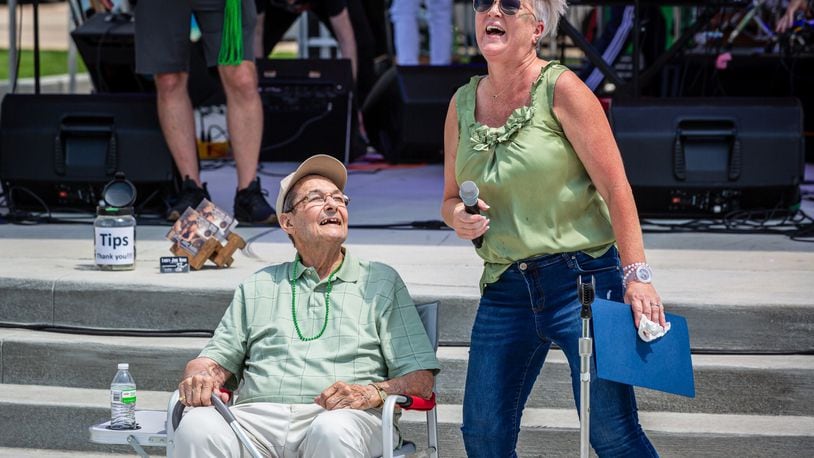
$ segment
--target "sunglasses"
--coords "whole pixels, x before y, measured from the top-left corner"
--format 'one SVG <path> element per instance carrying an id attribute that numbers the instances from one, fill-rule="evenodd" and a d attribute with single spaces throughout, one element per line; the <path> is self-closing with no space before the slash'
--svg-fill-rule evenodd
<path id="1" fill-rule="evenodd" d="M 481 13 L 486 13 L 493 7 L 494 3 L 499 1 L 499 8 L 502 13 L 506 15 L 515 15 L 521 8 L 521 0 L 473 0 L 473 7 L 476 12 Z"/>

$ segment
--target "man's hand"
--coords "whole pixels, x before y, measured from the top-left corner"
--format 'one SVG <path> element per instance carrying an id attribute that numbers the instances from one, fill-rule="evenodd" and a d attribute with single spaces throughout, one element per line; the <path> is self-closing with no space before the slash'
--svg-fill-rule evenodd
<path id="1" fill-rule="evenodd" d="M 375 387 L 368 385 L 363 386 L 361 385 L 349 384 L 340 381 L 335 383 L 326 389 L 318 396 L 314 400 L 315 403 L 328 410 L 345 409 L 349 409 L 366 410 L 372 408 L 377 407 L 381 404 L 381 400 Z"/>
<path id="2" fill-rule="evenodd" d="M 228 402 L 229 396 L 227 393 L 221 393 L 219 389 L 231 375 L 231 374 L 212 360 L 207 358 L 196 358 L 187 364 L 183 377 L 178 386 L 179 394 L 179 400 L 183 405 L 194 407 L 211 405 L 211 396 L 213 392 L 219 393 L 220 397 L 224 402 Z"/>

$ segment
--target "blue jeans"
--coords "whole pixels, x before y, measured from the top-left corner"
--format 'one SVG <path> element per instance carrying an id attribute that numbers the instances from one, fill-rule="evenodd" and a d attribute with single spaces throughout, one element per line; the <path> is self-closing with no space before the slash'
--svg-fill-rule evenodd
<path id="1" fill-rule="evenodd" d="M 619 256 L 613 246 L 606 254 L 595 259 L 582 252 L 548 255 L 514 263 L 496 282 L 487 286 L 481 299 L 471 336 L 471 343 L 463 409 L 463 437 L 468 457 L 516 457 L 515 450 L 522 412 L 533 385 L 541 370 L 551 343 L 555 342 L 563 351 L 569 363 L 574 400 L 578 411 L 580 361 L 578 343 L 582 331 L 576 284 L 579 275 L 594 275 L 596 283 L 596 297 L 618 301 L 624 300 Z M 596 378 L 594 360 L 591 365 L 590 426 L 590 443 L 600 457 L 654 457 L 658 454 L 639 425 L 634 391 L 631 386 Z"/>

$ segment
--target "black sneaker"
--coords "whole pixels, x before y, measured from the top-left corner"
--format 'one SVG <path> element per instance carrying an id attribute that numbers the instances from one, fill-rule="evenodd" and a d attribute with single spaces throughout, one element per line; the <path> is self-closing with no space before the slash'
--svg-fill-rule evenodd
<path id="1" fill-rule="evenodd" d="M 247 188 L 237 191 L 234 202 L 234 216 L 240 222 L 246 224 L 275 224 L 277 221 L 276 213 L 273 207 L 269 205 L 264 196 L 268 193 L 261 188 L 259 178 L 256 178 Z"/>
<path id="2" fill-rule="evenodd" d="M 195 181 L 186 176 L 182 185 L 180 192 L 178 193 L 176 202 L 170 209 L 167 215 L 167 220 L 174 221 L 178 219 L 188 207 L 196 208 L 201 201 L 205 198 L 211 200 L 204 182 L 203 187 L 198 187 Z"/>

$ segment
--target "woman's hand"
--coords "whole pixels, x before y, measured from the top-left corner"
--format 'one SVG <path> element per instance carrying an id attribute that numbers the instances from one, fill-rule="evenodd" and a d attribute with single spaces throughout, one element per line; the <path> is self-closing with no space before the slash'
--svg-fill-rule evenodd
<path id="1" fill-rule="evenodd" d="M 631 281 L 627 286 L 624 299 L 626 303 L 630 304 L 633 315 L 635 327 L 638 329 L 641 316 L 644 315 L 650 320 L 659 324 L 663 327 L 666 325 L 664 310 L 661 299 L 652 284 L 635 281 Z"/>
<path id="2" fill-rule="evenodd" d="M 472 240 L 484 234 L 489 228 L 489 224 L 490 220 L 481 214 L 472 215 L 466 212 L 463 201 L 454 206 L 452 217 L 451 226 L 455 231 L 458 237 L 465 240 Z M 478 198 L 478 206 L 481 211 L 486 211 L 491 207 L 482 200 Z"/>

